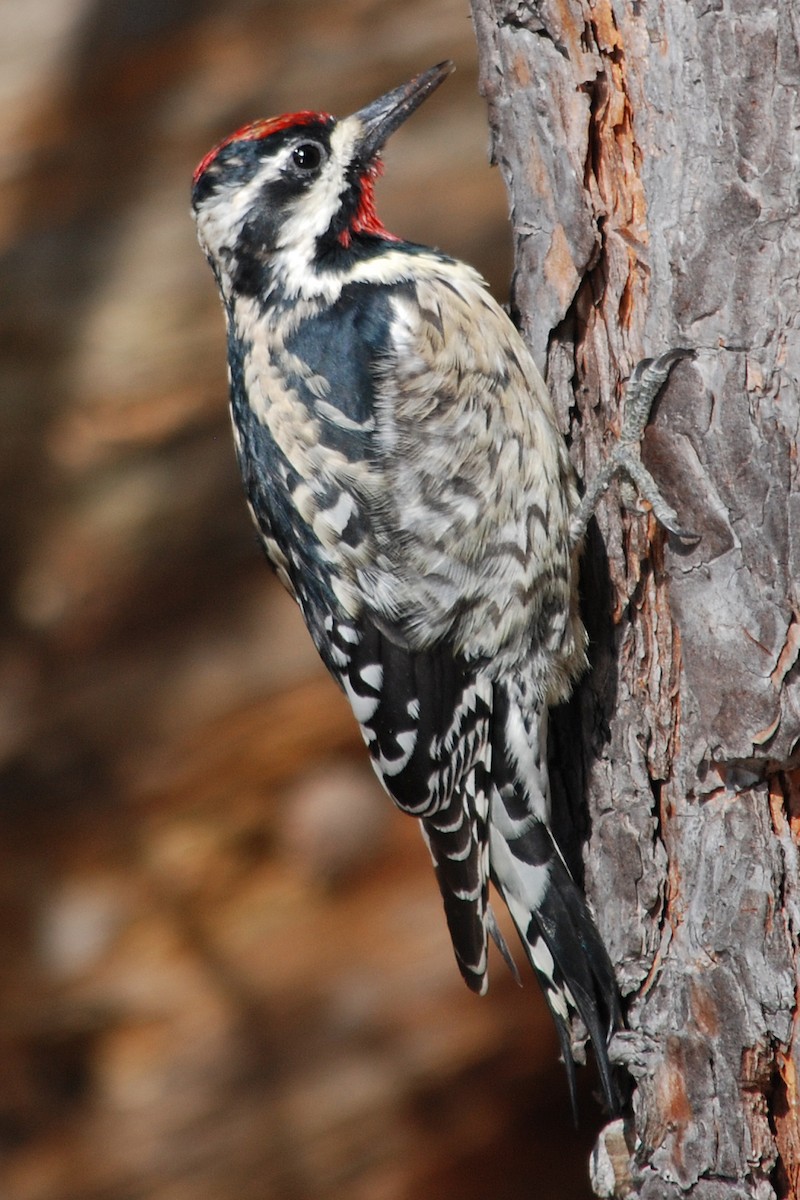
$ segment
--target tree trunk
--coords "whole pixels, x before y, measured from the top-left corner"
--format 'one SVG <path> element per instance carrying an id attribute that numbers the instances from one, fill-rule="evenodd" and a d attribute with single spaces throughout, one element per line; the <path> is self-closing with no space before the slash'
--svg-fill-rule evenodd
<path id="1" fill-rule="evenodd" d="M 800 408 L 798 114 L 800 16 L 789 0 L 765 8 L 758 0 L 702 0 L 658 6 L 623 0 L 472 0 L 494 148 L 510 192 L 516 255 L 514 303 L 523 330 L 549 382 L 580 473 L 591 479 L 619 423 L 620 385 L 639 358 L 681 345 L 697 352 L 675 368 L 644 441 L 643 456 L 685 526 L 702 536 L 696 547 L 665 538 L 651 516 L 632 510 L 624 489 L 614 488 L 599 508 L 584 560 L 584 610 L 592 641 L 592 671 L 558 725 L 565 788 L 582 790 L 592 826 L 585 853 L 585 884 L 625 996 L 628 1031 L 617 1043 L 633 1080 L 629 1120 L 608 1127 L 593 1160 L 597 1195 L 714 1200 L 800 1196 L 797 1004 L 800 810 L 800 596 L 800 491 L 796 453 Z"/>

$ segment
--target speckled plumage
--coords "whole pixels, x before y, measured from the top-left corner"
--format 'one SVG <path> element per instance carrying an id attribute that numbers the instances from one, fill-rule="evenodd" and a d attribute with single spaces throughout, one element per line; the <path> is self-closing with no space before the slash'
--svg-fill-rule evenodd
<path id="1" fill-rule="evenodd" d="M 299 604 L 320 655 L 349 698 L 377 772 L 397 806 L 418 817 L 433 859 L 459 967 L 473 991 L 486 988 L 488 939 L 492 936 L 510 961 L 489 905 L 490 880 L 506 902 L 555 1017 L 569 1066 L 568 1016 L 579 1011 L 594 1041 L 608 1101 L 615 1101 L 605 1042 L 618 1013 L 613 973 L 588 912 L 551 834 L 546 758 L 547 707 L 564 698 L 584 665 L 584 634 L 575 603 L 575 551 L 570 530 L 578 502 L 575 480 L 547 391 L 519 334 L 472 269 L 436 251 L 389 236 L 373 213 L 372 186 L 381 141 L 447 74 L 438 67 L 344 121 L 307 113 L 250 126 L 206 156 L 195 177 L 194 206 L 200 239 L 217 278 L 227 315 L 232 414 L 237 452 L 250 508 L 271 562 Z"/>

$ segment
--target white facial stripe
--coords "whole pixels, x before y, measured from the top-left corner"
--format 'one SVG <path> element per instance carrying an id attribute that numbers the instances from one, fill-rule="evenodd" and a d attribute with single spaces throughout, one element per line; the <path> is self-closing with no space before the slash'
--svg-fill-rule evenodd
<path id="1" fill-rule="evenodd" d="M 331 134 L 331 152 L 312 188 L 298 199 L 291 214 L 282 227 L 276 256 L 283 286 L 289 295 L 301 293 L 308 290 L 310 279 L 310 265 L 314 260 L 317 240 L 326 232 L 339 209 L 346 186 L 346 169 L 353 156 L 355 143 L 362 130 L 361 123 L 354 116 L 338 122 Z M 326 279 L 320 275 L 315 281 L 315 290 L 322 294 L 329 292 L 333 299 L 342 285 L 338 279 Z"/>
<path id="2" fill-rule="evenodd" d="M 342 121 L 335 126 L 331 135 L 331 152 L 312 188 L 304 195 L 300 197 L 291 216 L 282 228 L 279 246 L 293 248 L 302 243 L 311 246 L 328 228 L 340 205 L 342 193 L 345 189 L 345 168 L 351 161 L 355 141 L 361 129 L 360 122 L 351 117 Z"/>

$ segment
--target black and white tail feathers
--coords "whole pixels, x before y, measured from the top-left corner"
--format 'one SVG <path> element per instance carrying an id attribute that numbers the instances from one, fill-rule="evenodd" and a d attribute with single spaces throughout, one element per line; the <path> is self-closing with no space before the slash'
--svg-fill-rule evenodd
<path id="1" fill-rule="evenodd" d="M 575 1076 L 570 1034 L 570 1018 L 577 1012 L 591 1037 L 606 1102 L 612 1111 L 619 1108 L 619 1097 L 608 1055 L 608 1040 L 620 1021 L 618 992 L 611 962 L 586 905 L 550 829 L 549 783 L 547 773 L 547 716 L 517 687 L 495 686 L 492 747 L 492 799 L 489 822 L 491 879 L 509 909 L 527 956 L 540 983 L 555 1023 L 568 1076 L 572 1108 L 576 1110 Z"/>
<path id="2" fill-rule="evenodd" d="M 360 724 L 377 773 L 398 807 L 418 818 L 433 861 L 458 966 L 469 988 L 480 994 L 487 990 L 488 940 L 491 936 L 518 981 L 519 976 L 488 901 L 490 881 L 505 902 L 555 1021 L 575 1109 L 575 1080 L 570 1034 L 571 1016 L 578 1013 L 593 1043 L 606 1102 L 613 1111 L 619 1102 L 607 1051 L 608 1038 L 619 1023 L 619 1004 L 612 966 L 585 903 L 551 832 L 547 750 L 547 714 L 520 676 L 498 681 L 445 650 L 415 653 L 398 645 L 369 622 L 359 628 L 329 623 L 330 646 L 341 646 L 338 674 Z"/>
<path id="3" fill-rule="evenodd" d="M 531 913 L 526 930 L 518 927 L 525 950 L 542 987 L 555 1023 L 567 1074 L 573 1112 L 577 1111 L 575 1075 L 569 1025 L 570 1014 L 577 1011 L 591 1038 L 605 1099 L 611 1111 L 618 1111 L 620 1099 L 608 1055 L 608 1040 L 620 1021 L 617 987 L 608 955 L 586 907 L 583 897 L 555 847 L 548 886 L 536 911 Z"/>

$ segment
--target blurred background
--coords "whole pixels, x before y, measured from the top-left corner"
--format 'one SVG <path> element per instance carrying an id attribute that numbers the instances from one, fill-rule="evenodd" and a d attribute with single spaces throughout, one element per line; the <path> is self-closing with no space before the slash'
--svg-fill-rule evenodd
<path id="1" fill-rule="evenodd" d="M 0 410 L 2 625 L 0 632 L 0 1195 L 7 1200 L 418 1200 L 588 1196 L 585 1159 L 600 1117 L 584 1081 L 581 1132 L 574 1132 L 551 1024 L 532 980 L 520 991 L 496 958 L 488 998 L 469 995 L 454 964 L 429 859 L 416 829 L 379 791 L 343 699 L 322 672 L 293 605 L 264 565 L 242 500 L 227 423 L 223 316 L 187 210 L 192 167 L 216 140 L 246 120 L 304 107 L 347 113 L 443 57 L 455 58 L 459 71 L 391 142 L 378 200 L 387 226 L 475 262 L 503 300 L 511 267 L 506 201 L 499 175 L 487 166 L 488 137 L 466 0 L 0 0 L 2 388 Z"/>

